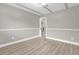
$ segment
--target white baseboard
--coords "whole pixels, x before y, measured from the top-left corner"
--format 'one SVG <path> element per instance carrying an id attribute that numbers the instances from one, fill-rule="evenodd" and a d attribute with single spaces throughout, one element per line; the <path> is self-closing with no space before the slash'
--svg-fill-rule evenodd
<path id="1" fill-rule="evenodd" d="M 0 29 L 0 31 L 15 31 L 20 30 L 18 31 L 23 30 L 39 30 L 39 28 L 16 28 L 14 29 Z"/>
<path id="2" fill-rule="evenodd" d="M 68 40 L 56 39 L 51 37 L 47 37 L 45 38 L 50 39 L 62 42 L 75 45 L 79 46 L 79 43 L 75 42 L 67 41 Z"/>
<path id="3" fill-rule="evenodd" d="M 2 44 L 1 43 L 0 48 L 8 46 L 14 44 L 22 42 L 28 40 L 39 37 L 39 35 L 37 35 L 32 37 L 31 37 L 19 40 L 13 42 Z"/>
<path id="4" fill-rule="evenodd" d="M 36 35 L 36 36 L 31 37 L 19 40 L 13 42 L 2 44 L 1 43 L 0 48 L 8 46 L 14 44 L 22 42 L 28 40 L 35 38 L 40 37 L 40 35 Z M 69 41 L 60 39 L 56 39 L 51 37 L 46 36 L 48 37 L 45 38 L 58 41 L 66 43 L 75 45 L 79 46 L 79 43 Z"/>

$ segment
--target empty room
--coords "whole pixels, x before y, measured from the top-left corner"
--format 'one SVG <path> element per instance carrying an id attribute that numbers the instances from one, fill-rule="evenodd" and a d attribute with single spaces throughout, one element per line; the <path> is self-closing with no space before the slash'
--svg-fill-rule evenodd
<path id="1" fill-rule="evenodd" d="M 79 3 L 0 3 L 0 55 L 79 55 Z"/>

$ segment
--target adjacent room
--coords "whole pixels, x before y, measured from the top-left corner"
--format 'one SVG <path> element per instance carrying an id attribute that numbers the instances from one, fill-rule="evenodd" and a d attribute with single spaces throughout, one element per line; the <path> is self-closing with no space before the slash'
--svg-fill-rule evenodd
<path id="1" fill-rule="evenodd" d="M 79 55 L 79 3 L 0 3 L 0 55 Z"/>

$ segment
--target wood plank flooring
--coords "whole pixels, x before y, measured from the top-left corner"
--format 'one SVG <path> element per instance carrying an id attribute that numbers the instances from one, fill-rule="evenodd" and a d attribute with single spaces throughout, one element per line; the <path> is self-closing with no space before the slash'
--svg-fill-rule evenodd
<path id="1" fill-rule="evenodd" d="M 79 46 L 69 44 L 60 42 L 58 41 L 47 39 L 41 38 L 39 37 L 31 40 L 27 40 L 27 41 L 12 45 L 6 47 L 0 48 L 0 55 L 79 55 Z"/>

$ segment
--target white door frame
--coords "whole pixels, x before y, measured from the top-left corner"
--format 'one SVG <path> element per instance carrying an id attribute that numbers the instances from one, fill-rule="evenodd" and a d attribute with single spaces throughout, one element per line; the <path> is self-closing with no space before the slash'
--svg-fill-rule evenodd
<path id="1" fill-rule="evenodd" d="M 47 30 L 46 32 L 47 28 L 47 18 L 45 17 L 40 17 L 39 23 L 40 21 L 39 26 L 40 37 L 46 37 L 46 36 L 47 32 L 46 34 Z"/>

